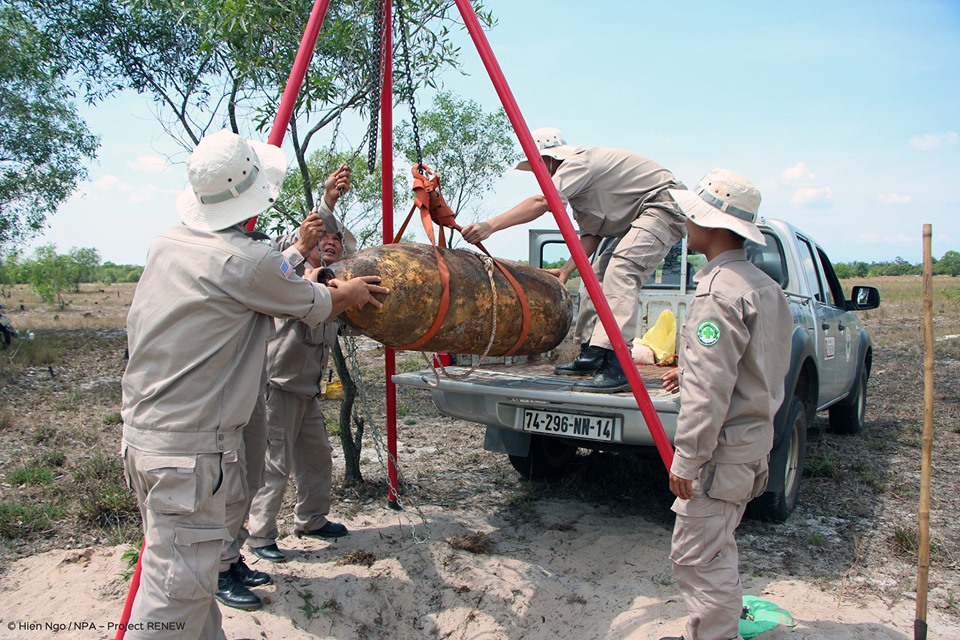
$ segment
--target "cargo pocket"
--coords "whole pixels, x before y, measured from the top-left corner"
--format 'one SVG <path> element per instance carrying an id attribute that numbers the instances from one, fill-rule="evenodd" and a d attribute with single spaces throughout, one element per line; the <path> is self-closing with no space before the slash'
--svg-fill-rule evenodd
<path id="1" fill-rule="evenodd" d="M 175 527 L 174 558 L 168 565 L 165 583 L 166 591 L 170 598 L 177 600 L 194 600 L 212 597 L 216 590 L 221 551 L 224 540 L 228 538 L 227 528 L 205 528 Z"/>
<path id="2" fill-rule="evenodd" d="M 705 508 L 701 509 L 692 504 L 688 506 L 687 515 L 678 514 L 673 533 L 670 558 L 674 563 L 684 566 L 706 566 L 723 557 L 725 521 L 722 504 L 708 499 L 696 498 L 691 503 L 701 502 Z"/>
<path id="3" fill-rule="evenodd" d="M 705 494 L 713 499 L 733 503 L 741 503 L 746 502 L 753 498 L 755 483 L 757 475 L 754 463 L 740 464 L 709 463 L 715 466 L 711 483 L 704 487 Z"/>
<path id="4" fill-rule="evenodd" d="M 230 451 L 224 453 L 222 457 L 222 483 L 220 489 L 223 493 L 226 504 L 232 504 L 246 499 L 246 493 L 245 484 L 238 451 Z"/>
<path id="5" fill-rule="evenodd" d="M 175 515 L 183 515 L 195 512 L 198 506 L 196 464 L 196 456 L 164 456 L 151 455 L 139 457 L 136 462 L 140 475 L 144 478 L 146 489 L 145 507 L 160 514 Z"/>

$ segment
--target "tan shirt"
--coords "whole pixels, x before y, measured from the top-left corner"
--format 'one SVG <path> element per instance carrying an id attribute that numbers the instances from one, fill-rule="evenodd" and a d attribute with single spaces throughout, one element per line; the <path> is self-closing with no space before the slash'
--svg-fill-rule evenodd
<path id="1" fill-rule="evenodd" d="M 333 306 L 327 288 L 299 278 L 286 260 L 270 246 L 251 240 L 236 228 L 213 232 L 178 225 L 156 238 L 149 249 L 145 269 L 136 291 L 127 320 L 129 360 L 122 382 L 123 441 L 139 449 L 162 453 L 210 453 L 238 449 L 241 427 L 247 422 L 255 404 L 264 365 L 265 345 L 271 320 L 268 316 L 295 318 L 315 327 L 328 317 Z"/>
<path id="2" fill-rule="evenodd" d="M 317 397 L 321 380 L 327 368 L 329 349 L 337 339 L 338 324 L 335 319 L 313 327 L 297 320 L 276 318 L 274 322 L 273 331 L 267 343 L 267 367 L 268 383 L 272 386 L 308 398 Z M 273 245 L 288 257 L 292 255 L 290 251 L 298 238 L 298 232 L 277 239 Z M 297 269 L 301 274 L 305 266 L 301 261 Z"/>
<path id="3" fill-rule="evenodd" d="M 622 237 L 636 219 L 638 226 L 648 230 L 662 241 L 672 243 L 677 235 L 685 232 L 684 222 L 671 198 L 663 191 L 668 188 L 686 189 L 671 173 L 649 158 L 623 150 L 592 147 L 578 147 L 574 153 L 563 161 L 553 176 L 553 180 L 565 205 L 569 204 L 581 233 L 603 237 Z M 655 201 L 661 203 L 655 208 L 650 207 Z"/>
<path id="4" fill-rule="evenodd" d="M 743 250 L 733 250 L 718 255 L 696 274 L 697 288 L 681 329 L 680 352 L 680 410 L 675 441 L 676 450 L 671 472 L 682 478 L 694 479 L 701 465 L 711 460 L 724 463 L 747 463 L 768 456 L 773 440 L 773 419 L 784 397 L 784 379 L 789 368 L 792 321 L 790 309 L 781 287 L 747 260 Z"/>

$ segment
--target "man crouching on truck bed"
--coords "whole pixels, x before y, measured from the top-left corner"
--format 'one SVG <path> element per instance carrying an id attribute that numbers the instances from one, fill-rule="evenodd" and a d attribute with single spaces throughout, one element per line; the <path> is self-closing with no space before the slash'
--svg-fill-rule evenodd
<path id="1" fill-rule="evenodd" d="M 672 246 L 683 236 L 683 221 L 675 203 L 667 194 L 667 189 L 685 189 L 672 173 L 649 158 L 625 150 L 567 145 L 560 130 L 542 127 L 532 133 L 546 167 L 565 206 L 569 204 L 579 227 L 581 245 L 588 256 L 596 251 L 603 238 L 617 238 L 594 260 L 594 271 L 624 339 L 629 346 L 634 340 L 638 314 L 637 294 Z M 581 298 L 575 337 L 581 344 L 581 353 L 574 361 L 556 367 L 555 373 L 562 375 L 594 376 L 591 380 L 577 385 L 579 391 L 613 393 L 628 390 L 629 383 L 613 351 L 612 343 L 598 318 L 593 301 Z M 546 198 L 539 194 L 527 199 L 506 212 L 483 222 L 463 227 L 463 238 L 472 243 L 483 241 L 494 232 L 531 221 L 550 211 Z M 550 271 L 565 282 L 576 266 L 571 258 L 561 269 Z M 516 169 L 532 170 L 527 160 L 517 164 Z"/>
<path id="2" fill-rule="evenodd" d="M 680 408 L 675 439 L 675 454 L 669 476 L 670 489 L 677 497 L 672 509 L 677 514 L 670 555 L 674 574 L 689 613 L 684 635 L 660 640 L 737 640 L 742 598 L 735 533 L 749 500 L 764 493 L 768 477 L 768 458 L 773 442 L 773 419 L 784 396 L 783 382 L 790 361 L 791 313 L 780 286 L 745 258 L 744 238 L 763 243 L 763 238 L 755 223 L 761 195 L 748 179 L 723 169 L 715 169 L 702 179 L 696 191 L 669 191 L 685 215 L 689 247 L 704 254 L 709 261 L 696 275 L 697 288 L 681 329 L 679 368 L 663 376 L 665 389 L 680 393 Z"/>

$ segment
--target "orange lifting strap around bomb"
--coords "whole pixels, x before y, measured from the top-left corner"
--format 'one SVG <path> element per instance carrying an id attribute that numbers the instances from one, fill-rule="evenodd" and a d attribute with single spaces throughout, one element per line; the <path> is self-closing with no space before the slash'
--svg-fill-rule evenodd
<path id="1" fill-rule="evenodd" d="M 434 249 L 443 289 L 437 315 L 432 325 L 423 336 L 411 344 L 396 348 L 400 350 L 411 350 L 419 348 L 434 336 L 445 320 L 449 307 L 450 274 L 447 266 L 438 248 L 433 229 L 433 222 L 441 228 L 439 235 L 439 247 L 446 248 L 446 240 L 442 228 L 449 228 L 461 231 L 461 227 L 455 222 L 455 213 L 446 203 L 440 191 L 440 176 L 424 164 L 414 164 L 411 169 L 413 177 L 414 204 L 394 238 L 394 244 L 401 238 L 414 212 L 419 209 L 426 234 Z M 528 299 L 514 276 L 478 242 L 474 245 L 488 256 L 510 283 L 518 298 L 522 313 L 522 326 L 518 338 L 514 344 L 504 355 L 513 355 L 520 347 L 528 335 L 530 327 L 530 311 Z"/>

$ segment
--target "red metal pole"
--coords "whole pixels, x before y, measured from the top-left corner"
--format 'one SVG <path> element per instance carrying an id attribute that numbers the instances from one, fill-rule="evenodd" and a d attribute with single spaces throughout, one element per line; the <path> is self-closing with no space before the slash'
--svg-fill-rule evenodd
<path id="1" fill-rule="evenodd" d="M 280 148 L 293 112 L 298 95 L 315 48 L 318 37 L 330 0 L 316 0 L 315 2 L 284 90 L 280 105 L 267 143 Z M 253 217 L 248 222 L 246 226 L 247 231 L 253 231 L 258 217 Z"/>
<path id="2" fill-rule="evenodd" d="M 539 152 L 469 0 L 455 0 L 470 34 L 518 137 L 543 193 L 547 200 L 584 283 L 631 386 L 633 393 L 666 468 L 670 469 L 673 458 L 673 449 L 668 440 L 630 353 L 618 327 L 572 224 L 568 218 L 559 195 L 541 158 Z"/>
<path id="3" fill-rule="evenodd" d="M 381 94 L 381 114 L 382 202 L 383 238 L 384 244 L 390 244 L 393 240 L 393 147 L 392 124 L 393 120 L 392 35 L 391 0 L 384 0 L 384 31 L 382 72 L 383 84 Z M 388 501 L 391 508 L 399 508 L 398 491 L 396 401 L 396 388 L 392 378 L 395 373 L 395 349 L 385 347 L 386 412 L 388 460 Z"/>

